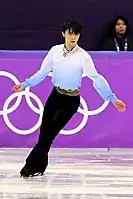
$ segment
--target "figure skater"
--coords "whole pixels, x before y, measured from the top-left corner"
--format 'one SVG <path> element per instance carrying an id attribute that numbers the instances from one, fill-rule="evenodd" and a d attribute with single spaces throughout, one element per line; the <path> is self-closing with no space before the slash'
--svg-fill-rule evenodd
<path id="1" fill-rule="evenodd" d="M 40 127 L 40 134 L 37 143 L 31 151 L 26 159 L 25 165 L 20 172 L 21 177 L 28 177 L 38 175 L 43 175 L 47 167 L 48 163 L 48 154 L 51 146 L 54 140 L 60 131 L 64 127 L 77 111 L 80 104 L 80 90 L 81 86 L 82 76 L 84 74 L 92 80 L 94 87 L 99 94 L 104 100 L 108 100 L 120 111 L 125 111 L 126 105 L 120 100 L 116 96 L 112 91 L 108 83 L 104 77 L 97 72 L 90 54 L 89 54 L 77 44 L 81 34 L 82 30 L 82 25 L 79 21 L 75 20 L 68 20 L 63 23 L 61 31 L 64 38 L 64 44 L 56 45 L 51 48 L 47 55 L 42 62 L 40 69 L 32 76 L 28 78 L 23 82 L 18 85 L 15 85 L 12 89 L 16 92 L 20 92 L 24 90 L 28 87 L 32 87 L 42 82 L 51 71 L 52 73 L 52 82 L 54 87 L 50 95 L 47 100 L 45 105 L 43 114 L 42 123 Z M 44 87 L 44 91 L 48 88 Z"/>

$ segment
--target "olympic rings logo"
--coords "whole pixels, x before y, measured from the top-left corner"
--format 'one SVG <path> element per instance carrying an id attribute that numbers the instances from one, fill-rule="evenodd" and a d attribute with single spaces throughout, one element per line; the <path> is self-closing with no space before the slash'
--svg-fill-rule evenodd
<path id="1" fill-rule="evenodd" d="M 3 106 L 3 110 L 0 110 L 0 115 L 4 117 L 3 118 L 5 122 L 9 129 L 10 129 L 15 133 L 19 134 L 24 135 L 32 134 L 33 133 L 40 127 L 43 113 L 43 109 L 44 109 L 43 105 L 41 101 L 34 93 L 30 92 L 30 88 L 26 88 L 25 91 L 23 91 L 19 93 L 14 93 L 7 98 Z M 26 101 L 28 105 L 31 109 L 33 111 L 37 114 L 39 115 L 39 117 L 38 121 L 31 129 L 23 130 L 16 128 L 10 121 L 8 117 L 8 115 L 17 109 L 21 103 L 22 97 L 24 94 Z M 110 101 L 106 101 L 97 109 L 89 111 L 88 108 L 88 107 L 83 97 L 81 95 L 81 102 L 83 109 L 79 107 L 77 111 L 83 115 L 83 119 L 81 123 L 75 128 L 70 130 L 64 130 L 64 129 L 60 131 L 60 134 L 66 135 L 70 135 L 75 134 L 79 132 L 83 129 L 86 124 L 88 120 L 88 116 L 92 115 L 96 115 L 102 112 L 108 106 L 109 102 Z M 4 71 L 0 71 L 0 76 L 4 76 L 10 78 L 16 85 L 20 83 L 18 79 L 12 74 L 8 72 Z M 8 108 L 11 101 L 17 97 L 17 99 L 15 103 L 12 107 Z M 36 102 L 38 105 L 39 109 L 34 106 L 31 101 L 30 98 L 33 98 Z M 50 74 L 47 76 L 51 76 L 51 72 Z"/>

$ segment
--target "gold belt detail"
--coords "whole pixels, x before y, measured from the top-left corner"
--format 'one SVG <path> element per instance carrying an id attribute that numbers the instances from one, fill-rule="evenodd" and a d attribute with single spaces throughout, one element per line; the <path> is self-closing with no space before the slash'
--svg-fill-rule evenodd
<path id="1" fill-rule="evenodd" d="M 59 93 L 71 96 L 78 96 L 80 92 L 79 89 L 71 90 L 72 89 L 66 90 L 67 89 L 62 89 L 59 87 L 55 87 L 56 89 Z"/>

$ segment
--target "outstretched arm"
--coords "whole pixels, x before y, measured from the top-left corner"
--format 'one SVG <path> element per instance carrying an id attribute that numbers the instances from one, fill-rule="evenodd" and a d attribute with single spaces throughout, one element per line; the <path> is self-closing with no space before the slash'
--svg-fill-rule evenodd
<path id="1" fill-rule="evenodd" d="M 32 76 L 28 78 L 23 82 L 17 85 L 13 86 L 12 90 L 16 92 L 20 92 L 24 90 L 24 89 L 28 87 L 32 87 L 42 82 L 48 74 L 48 73 L 52 71 L 53 67 L 53 48 L 54 48 L 53 46 L 46 56 L 42 62 L 40 69 Z"/>
<path id="2" fill-rule="evenodd" d="M 122 101 L 118 100 L 118 99 L 114 93 L 112 91 L 107 81 L 102 75 L 98 73 L 94 65 L 94 63 L 90 55 L 88 54 L 84 60 L 83 63 L 83 73 L 89 78 L 93 81 L 93 85 L 96 90 L 99 94 L 104 100 L 107 100 L 113 103 L 115 107 L 122 110 L 124 109 L 125 111 L 125 105 Z"/>
<path id="3" fill-rule="evenodd" d="M 23 82 L 20 84 L 13 86 L 12 90 L 14 90 L 16 92 L 20 92 L 24 90 L 24 89 L 28 87 L 32 87 L 42 82 L 48 74 L 48 73 L 52 71 L 53 67 L 53 50 L 54 46 L 48 53 L 47 55 L 42 62 L 40 69 L 32 76 L 28 78 Z"/>
<path id="4" fill-rule="evenodd" d="M 42 62 L 40 69 L 32 76 L 28 78 L 23 82 L 21 84 L 24 89 L 27 87 L 31 87 L 35 86 L 43 81 L 48 74 L 48 73 L 52 71 L 53 63 L 53 48 L 51 48 L 51 49 L 46 56 Z"/>

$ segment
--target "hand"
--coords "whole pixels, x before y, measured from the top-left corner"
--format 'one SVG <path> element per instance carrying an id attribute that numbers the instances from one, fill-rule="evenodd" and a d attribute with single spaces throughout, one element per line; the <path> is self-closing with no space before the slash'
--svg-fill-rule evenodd
<path id="1" fill-rule="evenodd" d="M 12 90 L 16 92 L 20 92 L 24 90 L 21 84 L 19 84 L 14 86 L 13 85 Z"/>
<path id="2" fill-rule="evenodd" d="M 117 100 L 116 103 L 115 101 L 113 105 L 117 108 L 118 111 L 124 112 L 126 109 L 126 105 L 124 104 L 125 103 L 120 100 Z"/>

